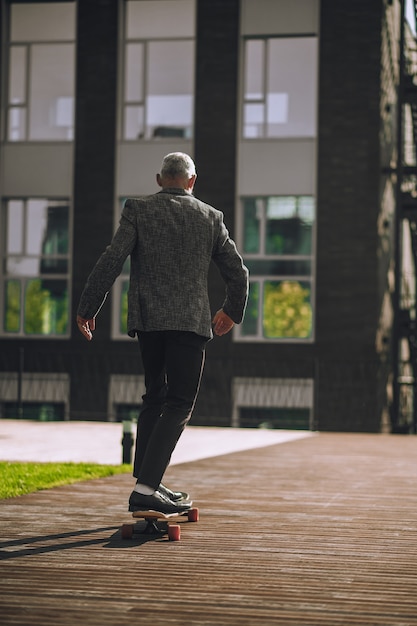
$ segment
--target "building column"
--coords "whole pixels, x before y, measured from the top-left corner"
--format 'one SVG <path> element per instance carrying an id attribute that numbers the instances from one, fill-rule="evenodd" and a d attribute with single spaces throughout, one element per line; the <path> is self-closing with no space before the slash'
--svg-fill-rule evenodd
<path id="1" fill-rule="evenodd" d="M 119 28 L 119 0 L 84 0 L 78 3 L 77 22 L 75 133 L 74 189 L 73 198 L 74 223 L 73 240 L 72 329 L 76 354 L 71 375 L 71 417 L 78 419 L 91 418 L 106 419 L 108 376 L 106 372 L 106 359 L 109 355 L 111 308 L 108 304 L 101 311 L 93 341 L 89 345 L 75 326 L 75 315 L 82 289 L 89 273 L 111 238 L 114 230 L 115 174 L 116 145 L 118 44 Z M 95 380 L 95 394 L 91 393 L 91 375 Z"/>
<path id="2" fill-rule="evenodd" d="M 237 134 L 240 0 L 197 0 L 195 116 L 195 158 L 198 175 L 195 192 L 198 197 L 223 212 L 226 225 L 234 239 L 236 170 L 237 160 L 236 140 Z M 212 417 L 216 412 L 216 418 L 229 423 L 232 409 L 231 384 L 233 374 L 232 347 L 233 348 L 231 333 L 218 341 L 209 342 L 207 350 L 208 356 L 196 414 Z M 209 278 L 210 299 L 213 307 L 220 307 L 224 299 L 224 284 L 217 272 L 211 271 Z M 219 361 L 221 365 L 223 385 L 220 391 L 218 383 Z"/>

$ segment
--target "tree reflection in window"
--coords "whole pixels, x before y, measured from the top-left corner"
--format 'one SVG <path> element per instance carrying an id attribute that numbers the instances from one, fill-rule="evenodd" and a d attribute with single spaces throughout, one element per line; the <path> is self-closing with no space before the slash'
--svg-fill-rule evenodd
<path id="1" fill-rule="evenodd" d="M 17 280 L 8 280 L 5 284 L 5 312 L 4 310 L 5 317 L 4 328 L 7 332 L 16 333 L 20 331 L 20 282 Z"/>
<path id="2" fill-rule="evenodd" d="M 4 262 L 2 279 L 4 296 L 4 304 L 2 329 L 6 333 L 21 335 L 60 336 L 69 334 L 69 306 L 68 283 L 69 261 L 69 209 L 68 202 L 61 200 L 37 199 L 7 201 L 3 215 L 5 239 L 3 243 L 6 254 Z"/>
<path id="3" fill-rule="evenodd" d="M 52 335 L 61 335 L 66 334 L 68 323 L 68 297 L 66 281 L 52 280 L 44 281 L 40 279 L 32 279 L 27 281 L 25 293 L 25 299 L 24 316 L 25 322 L 24 326 L 25 334 Z"/>
<path id="4" fill-rule="evenodd" d="M 308 284 L 297 281 L 267 281 L 264 285 L 263 316 L 263 333 L 266 338 L 306 338 L 310 337 L 312 328 L 312 309 L 310 300 L 311 296 L 311 290 Z"/>
<path id="5" fill-rule="evenodd" d="M 241 338 L 263 340 L 292 339 L 311 339 L 313 335 L 313 294 L 315 199 L 311 196 L 266 196 L 244 198 L 242 202 L 242 227 L 241 232 L 242 248 L 245 262 L 250 272 L 250 293 L 245 317 L 242 326 L 236 331 Z"/>
<path id="6" fill-rule="evenodd" d="M 120 326 L 119 330 L 121 334 L 126 334 L 128 330 L 127 325 L 128 303 L 128 295 L 129 281 L 123 281 L 121 287 L 120 310 Z"/>

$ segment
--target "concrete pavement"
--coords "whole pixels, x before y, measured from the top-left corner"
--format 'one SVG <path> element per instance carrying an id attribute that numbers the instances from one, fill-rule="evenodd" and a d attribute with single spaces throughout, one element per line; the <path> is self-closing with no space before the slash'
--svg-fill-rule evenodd
<path id="1" fill-rule="evenodd" d="M 21 420 L 12 420 L 0 419 L 0 460 L 15 461 L 60 462 L 91 462 L 105 464 L 118 464 L 122 462 L 122 444 L 123 428 L 121 423 L 99 422 L 40 422 Z M 171 464 L 177 464 L 254 448 L 259 448 L 315 435 L 309 431 L 301 431 L 205 427 L 187 426 L 174 452 Z"/>

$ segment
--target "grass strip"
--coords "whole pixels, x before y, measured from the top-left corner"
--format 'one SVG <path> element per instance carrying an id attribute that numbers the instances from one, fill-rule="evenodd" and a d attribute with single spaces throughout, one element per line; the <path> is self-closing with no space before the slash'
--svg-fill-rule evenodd
<path id="1" fill-rule="evenodd" d="M 102 465 L 90 463 L 41 463 L 19 462 L 8 462 L 0 461 L 0 499 L 6 499 L 45 489 L 73 483 L 125 473 L 132 473 L 132 465 Z"/>

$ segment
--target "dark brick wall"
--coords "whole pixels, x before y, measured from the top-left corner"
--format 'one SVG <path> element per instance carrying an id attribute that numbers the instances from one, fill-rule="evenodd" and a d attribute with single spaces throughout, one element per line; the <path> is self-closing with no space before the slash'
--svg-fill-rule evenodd
<path id="1" fill-rule="evenodd" d="M 84 0 L 78 4 L 77 24 L 76 109 L 74 185 L 73 274 L 73 321 L 75 317 L 79 298 L 89 272 L 111 238 L 114 228 L 115 151 L 117 80 L 118 23 L 118 0 Z M 108 372 L 105 364 L 109 361 L 99 357 L 109 354 L 111 308 L 108 303 L 100 313 L 94 340 L 88 344 L 73 324 L 73 345 L 89 354 L 91 361 L 91 377 L 99 370 L 97 380 L 99 387 L 93 397 L 90 391 L 91 381 L 88 376 L 82 378 L 77 371 L 73 372 L 71 390 L 71 413 L 79 417 L 90 413 L 104 415 L 107 411 Z"/>
<path id="2" fill-rule="evenodd" d="M 321 4 L 320 82 L 319 93 L 317 263 L 316 307 L 316 341 L 312 344 L 237 344 L 215 341 L 208 346 L 208 358 L 197 415 L 230 418 L 229 395 L 233 376 L 288 377 L 311 377 L 315 379 L 315 412 L 314 427 L 321 430 L 376 431 L 380 429 L 382 388 L 386 385 L 374 346 L 381 299 L 377 226 L 380 198 L 380 85 L 382 0 L 356 1 L 343 4 L 325 0 Z M 227 29 L 234 38 L 233 18 L 229 13 L 232 3 L 199 3 L 196 141 L 196 155 L 203 175 L 214 168 L 214 176 L 197 189 L 200 194 L 224 204 L 226 219 L 233 225 L 233 215 L 228 213 L 227 187 L 232 188 L 227 176 L 234 164 L 235 128 L 231 127 L 236 104 L 231 85 L 235 88 L 237 64 L 230 41 L 224 39 Z M 215 293 L 222 293 L 220 283 Z"/>
<path id="3" fill-rule="evenodd" d="M 224 212 L 225 223 L 234 239 L 234 226 L 236 163 L 236 152 L 239 34 L 239 0 L 199 0 L 197 4 L 197 38 L 195 112 L 195 157 L 198 174 L 195 195 Z M 216 421 L 217 424 L 230 423 L 231 407 L 231 383 L 233 371 L 231 334 L 222 338 L 217 338 L 208 344 L 206 366 L 199 399 L 196 408 L 195 415 Z M 213 311 L 219 309 L 224 299 L 224 285 L 217 271 L 213 268 L 209 278 L 209 288 Z"/>
<path id="4" fill-rule="evenodd" d="M 379 140 L 380 120 L 380 93 L 382 0 L 356 0 L 346 3 L 321 0 L 318 182 L 317 257 L 317 315 L 316 320 L 317 354 L 320 365 L 320 375 L 317 387 L 319 428 L 323 430 L 378 430 L 379 417 L 376 410 L 376 377 L 374 372 L 378 367 L 375 351 L 375 338 L 378 315 L 378 292 L 377 223 L 381 169 Z"/>

